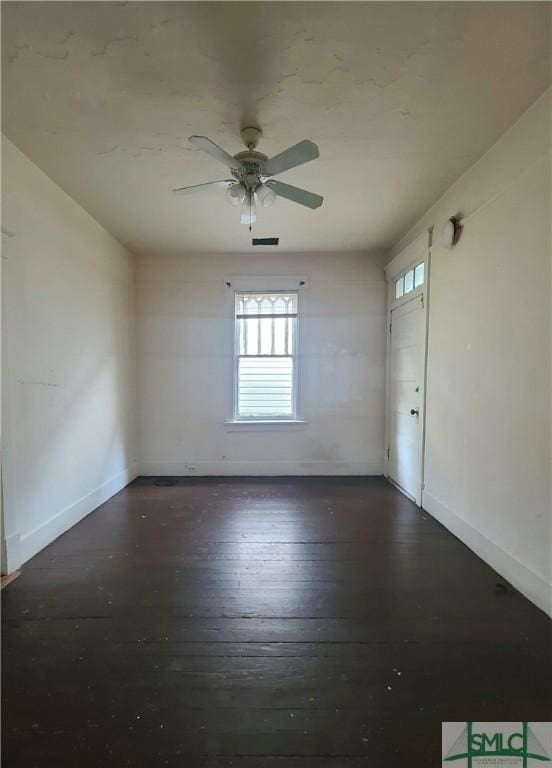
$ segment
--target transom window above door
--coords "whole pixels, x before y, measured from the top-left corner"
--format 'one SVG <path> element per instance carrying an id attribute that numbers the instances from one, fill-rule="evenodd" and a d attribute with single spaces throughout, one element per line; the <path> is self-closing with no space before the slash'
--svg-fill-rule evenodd
<path id="1" fill-rule="evenodd" d="M 424 283 L 425 275 L 424 277 L 425 267 L 423 260 L 405 273 L 395 280 L 394 285 L 395 299 L 398 299 L 412 291 Z"/>
<path id="2" fill-rule="evenodd" d="M 236 293 L 235 308 L 235 358 L 234 417 L 239 420 L 292 420 L 296 418 L 297 384 L 296 353 L 297 292 L 274 292 L 266 293 Z"/>

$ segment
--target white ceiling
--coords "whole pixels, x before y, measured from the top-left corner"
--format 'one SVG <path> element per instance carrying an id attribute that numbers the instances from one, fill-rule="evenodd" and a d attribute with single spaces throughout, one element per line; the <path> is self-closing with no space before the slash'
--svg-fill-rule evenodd
<path id="1" fill-rule="evenodd" d="M 190 133 L 205 134 L 234 154 L 242 149 L 238 131 L 243 124 L 258 124 L 265 133 L 259 149 L 270 156 L 306 137 L 319 144 L 321 158 L 278 177 L 324 195 L 323 207 L 314 212 L 279 198 L 273 209 L 261 210 L 254 236 L 281 236 L 281 250 L 302 251 L 385 248 L 394 242 L 515 120 L 548 86 L 550 79 L 550 8 L 548 3 L 250 2 L 9 2 L 3 4 L 3 130 L 34 162 L 134 252 L 241 251 L 250 247 L 250 235 L 218 189 L 193 197 L 172 196 L 171 188 L 227 177 L 227 169 L 186 142 Z"/>

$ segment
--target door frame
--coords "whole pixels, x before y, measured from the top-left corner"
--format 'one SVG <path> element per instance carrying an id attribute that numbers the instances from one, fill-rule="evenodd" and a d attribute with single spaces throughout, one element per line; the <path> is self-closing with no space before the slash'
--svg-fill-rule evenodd
<path id="1" fill-rule="evenodd" d="M 431 230 L 428 230 L 417 238 L 395 256 L 385 267 L 387 286 L 386 365 L 385 410 L 384 476 L 391 482 L 405 495 L 421 507 L 423 502 L 425 453 L 427 370 L 428 333 L 429 325 L 429 300 L 431 245 Z M 391 355 L 392 311 L 413 300 L 421 300 L 422 302 L 423 319 L 422 348 L 421 353 L 423 362 L 422 381 L 422 389 L 420 401 L 419 434 L 419 468 L 420 486 L 416 497 L 411 496 L 390 477 L 390 429 L 391 407 Z M 394 283 L 396 279 L 423 260 L 424 264 L 424 283 L 399 299 L 395 299 Z"/>

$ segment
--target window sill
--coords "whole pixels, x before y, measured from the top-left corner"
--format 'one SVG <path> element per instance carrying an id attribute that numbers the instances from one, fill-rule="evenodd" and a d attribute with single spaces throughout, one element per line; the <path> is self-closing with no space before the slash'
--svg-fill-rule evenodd
<path id="1" fill-rule="evenodd" d="M 235 431 L 239 432 L 248 431 L 256 432 L 269 431 L 292 431 L 304 429 L 308 422 L 300 419 L 290 420 L 226 420 L 225 425 L 226 431 L 231 432 Z"/>

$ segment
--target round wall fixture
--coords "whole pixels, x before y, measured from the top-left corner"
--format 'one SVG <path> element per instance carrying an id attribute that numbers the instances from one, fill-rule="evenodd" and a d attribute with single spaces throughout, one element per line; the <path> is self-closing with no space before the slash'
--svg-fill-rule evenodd
<path id="1" fill-rule="evenodd" d="M 446 248 L 451 248 L 455 245 L 459 238 L 461 229 L 460 223 L 458 219 L 454 217 L 450 217 L 441 227 L 440 238 L 442 246 Z"/>

